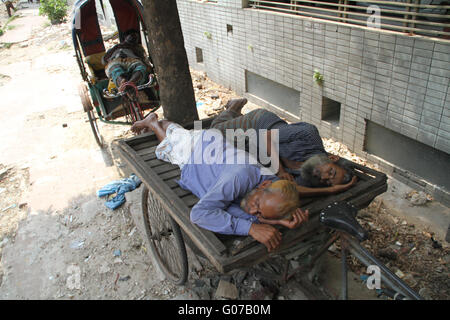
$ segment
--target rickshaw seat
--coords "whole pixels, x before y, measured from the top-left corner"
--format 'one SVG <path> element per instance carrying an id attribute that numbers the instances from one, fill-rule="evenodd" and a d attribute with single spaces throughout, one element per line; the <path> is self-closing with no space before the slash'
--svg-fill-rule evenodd
<path id="1" fill-rule="evenodd" d="M 105 67 L 102 62 L 102 59 L 106 52 L 104 51 L 90 55 L 85 58 L 86 62 L 88 65 L 91 72 L 96 78 L 101 79 L 105 79 L 106 77 L 105 71 Z"/>
<path id="2" fill-rule="evenodd" d="M 368 237 L 368 233 L 359 223 L 355 218 L 357 213 L 357 209 L 351 204 L 347 202 L 342 201 L 331 204 L 321 211 L 320 216 L 320 222 L 326 226 L 338 230 L 343 231 L 355 237 L 360 241 L 365 241 Z"/>

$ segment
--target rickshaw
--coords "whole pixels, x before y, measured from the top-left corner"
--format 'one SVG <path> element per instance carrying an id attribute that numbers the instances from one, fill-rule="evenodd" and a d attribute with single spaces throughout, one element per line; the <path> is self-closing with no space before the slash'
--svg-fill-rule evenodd
<path id="1" fill-rule="evenodd" d="M 284 284 L 297 273 L 304 274 L 312 270 L 319 259 L 337 240 L 341 248 L 341 299 L 348 299 L 347 256 L 351 255 L 368 268 L 378 268 L 381 286 L 375 290 L 379 296 L 384 296 L 397 300 L 419 300 L 424 299 L 360 244 L 367 239 L 369 234 L 356 219 L 358 212 L 369 205 L 373 199 L 387 190 L 387 178 L 385 174 L 343 158 L 340 160 L 352 168 L 358 179 L 357 184 L 348 190 L 338 194 L 307 198 L 302 199 L 301 209 L 310 211 L 310 220 L 299 228 L 293 229 L 279 229 L 284 240 L 277 250 L 268 252 L 265 246 L 251 237 L 243 236 L 221 235 L 199 227 L 190 221 L 190 211 L 199 199 L 188 190 L 182 189 L 177 182 L 180 178 L 181 172 L 178 166 L 158 159 L 155 152 L 159 141 L 152 131 L 134 137 L 113 141 L 123 163 L 143 181 L 141 196 L 141 212 L 137 225 L 154 260 L 167 279 L 178 285 L 183 285 L 188 279 L 189 271 L 186 245 L 197 256 L 201 256 L 209 261 L 219 273 L 228 274 L 238 270 L 248 268 L 272 258 L 285 263 L 285 268 L 265 275 Z M 289 272 L 289 259 L 296 257 L 299 267 Z M 202 128 L 209 128 L 213 118 L 202 119 Z M 187 129 L 194 129 L 194 124 L 190 123 L 183 126 Z"/>
<path id="2" fill-rule="evenodd" d="M 78 0 L 74 5 L 72 23 L 72 36 L 76 59 L 83 79 L 78 88 L 79 93 L 84 110 L 87 114 L 93 134 L 98 145 L 103 147 L 103 140 L 97 124 L 97 119 L 103 122 L 113 124 L 131 124 L 146 117 L 160 107 L 159 88 L 150 53 L 148 33 L 143 14 L 143 7 L 138 0 L 109 0 L 114 15 L 119 41 L 123 42 L 127 31 L 132 30 L 139 31 L 138 41 L 144 49 L 148 66 L 149 77 L 145 84 L 137 86 L 130 82 L 118 89 L 106 75 L 102 59 L 107 50 L 100 26 L 99 20 L 106 16 L 103 0 L 97 0 L 100 5 L 102 11 L 97 11 L 96 0 L 83 0 Z"/>

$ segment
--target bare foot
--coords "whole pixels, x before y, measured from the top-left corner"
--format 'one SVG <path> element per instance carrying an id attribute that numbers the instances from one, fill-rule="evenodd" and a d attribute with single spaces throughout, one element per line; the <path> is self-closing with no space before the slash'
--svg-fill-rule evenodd
<path id="1" fill-rule="evenodd" d="M 244 107 L 248 100 L 245 98 L 241 98 L 239 99 L 232 99 L 228 101 L 225 107 L 226 109 L 231 111 L 237 114 L 241 114 L 241 111 L 243 107 Z"/>
<path id="2" fill-rule="evenodd" d="M 146 132 L 149 130 L 153 130 L 153 127 L 157 124 L 158 120 L 158 116 L 154 113 L 150 113 L 145 119 L 135 122 L 132 126 L 131 131 L 137 134 L 144 133 L 142 132 Z"/>

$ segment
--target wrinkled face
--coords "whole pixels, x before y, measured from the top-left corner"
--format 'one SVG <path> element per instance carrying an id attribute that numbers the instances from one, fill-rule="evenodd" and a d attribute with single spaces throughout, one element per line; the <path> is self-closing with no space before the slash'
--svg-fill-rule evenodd
<path id="1" fill-rule="evenodd" d="M 248 213 L 252 215 L 256 215 L 260 214 L 263 218 L 268 219 L 280 219 L 281 217 L 278 210 L 279 204 L 284 200 L 281 194 L 276 192 L 274 193 L 265 192 L 263 189 L 255 189 L 245 196 L 245 198 L 241 202 L 241 209 Z"/>
<path id="2" fill-rule="evenodd" d="M 342 184 L 344 180 L 346 172 L 342 167 L 334 163 L 329 163 L 317 166 L 314 170 L 314 176 L 319 177 L 322 184 L 330 186 Z"/>

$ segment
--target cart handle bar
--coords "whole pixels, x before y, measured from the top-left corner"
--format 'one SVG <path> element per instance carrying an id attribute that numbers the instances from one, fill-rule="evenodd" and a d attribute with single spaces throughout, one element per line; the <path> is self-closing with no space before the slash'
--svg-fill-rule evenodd
<path id="1" fill-rule="evenodd" d="M 136 87 L 138 91 L 140 90 L 151 87 L 156 86 L 157 82 L 153 80 L 155 79 L 153 74 L 150 74 L 149 77 L 149 81 L 146 83 Z M 105 88 L 103 91 L 103 97 L 106 98 L 115 98 L 120 97 L 126 95 L 126 91 L 119 92 L 115 94 L 116 93 L 111 93 Z"/>

